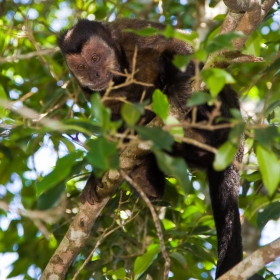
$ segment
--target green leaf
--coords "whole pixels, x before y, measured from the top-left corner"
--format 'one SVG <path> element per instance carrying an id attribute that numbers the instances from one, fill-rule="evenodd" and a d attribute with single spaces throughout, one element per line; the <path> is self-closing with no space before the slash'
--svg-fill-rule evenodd
<path id="1" fill-rule="evenodd" d="M 194 41 L 197 37 L 198 39 L 198 33 L 194 32 L 188 33 L 177 30 L 176 30 L 169 25 L 167 25 L 164 31 L 161 31 L 160 34 L 161 34 L 167 38 L 171 38 L 172 37 L 183 41 L 188 43 L 192 45 L 194 45 Z"/>
<path id="2" fill-rule="evenodd" d="M 76 161 L 78 159 L 82 156 L 82 152 L 81 151 L 77 151 L 73 153 L 71 153 L 63 157 L 58 159 L 55 167 L 53 171 L 44 177 L 41 181 L 36 184 L 36 192 L 37 196 L 50 189 L 68 177 L 72 167 Z"/>
<path id="3" fill-rule="evenodd" d="M 182 218 L 185 219 L 190 216 L 194 214 L 199 212 L 199 209 L 194 205 L 187 205 L 189 206 L 185 208 L 183 214 L 182 213 Z"/>
<path id="4" fill-rule="evenodd" d="M 240 140 L 242 135 L 244 131 L 246 126 L 244 122 L 237 124 L 232 128 L 231 129 L 228 137 L 230 142 L 234 145 L 237 146 L 239 146 Z"/>
<path id="5" fill-rule="evenodd" d="M 157 161 L 158 164 L 161 170 L 167 174 L 170 175 L 174 176 L 178 181 L 183 190 L 184 193 L 187 194 L 190 192 L 190 183 L 187 171 L 187 166 L 185 161 L 181 158 L 172 157 L 158 150 L 154 149 L 153 150 L 154 154 L 156 155 Z"/>
<path id="6" fill-rule="evenodd" d="M 121 31 L 126 32 L 130 32 L 136 34 L 140 36 L 151 36 L 159 33 L 159 30 L 155 28 L 151 27 L 147 27 L 139 30 L 129 29 L 125 29 Z"/>
<path id="7" fill-rule="evenodd" d="M 161 90 L 156 89 L 153 94 L 152 99 L 152 108 L 155 113 L 159 116 L 160 116 L 163 121 L 166 121 L 166 119 L 168 115 L 169 108 L 169 104 L 167 96 L 160 91 Z"/>
<path id="8" fill-rule="evenodd" d="M 207 84 L 208 87 L 212 96 L 215 97 L 217 96 L 224 87 L 224 86 L 226 83 L 224 77 L 212 76 L 212 77 L 208 79 Z"/>
<path id="9" fill-rule="evenodd" d="M 280 68 L 280 57 L 278 58 L 268 67 L 267 68 L 264 72 L 267 73 L 271 71 L 275 71 L 276 70 L 278 72 Z"/>
<path id="10" fill-rule="evenodd" d="M 191 244 L 187 246 L 187 248 L 191 253 L 192 255 L 197 257 L 202 260 L 206 260 L 212 263 L 213 263 L 213 259 L 211 255 L 208 250 L 205 249 L 201 246 L 193 245 Z"/>
<path id="11" fill-rule="evenodd" d="M 127 124 L 131 126 L 137 123 L 141 116 L 145 111 L 144 104 L 136 104 L 126 103 L 122 106 L 121 111 L 121 115 L 123 119 L 126 123 Z"/>
<path id="12" fill-rule="evenodd" d="M 141 140 L 147 140 L 152 141 L 154 147 L 158 148 L 159 149 L 163 149 L 167 151 L 171 151 L 171 148 L 174 142 L 174 140 L 172 136 L 166 131 L 159 127 L 152 127 L 136 126 L 135 129 L 140 136 Z"/>
<path id="13" fill-rule="evenodd" d="M 192 96 L 188 99 L 187 103 L 187 107 L 196 106 L 201 105 L 210 101 L 213 99 L 209 93 L 202 92 L 200 91 L 196 91 L 198 92 L 194 92 Z"/>
<path id="14" fill-rule="evenodd" d="M 228 141 L 224 143 L 224 144 L 220 146 L 215 155 L 215 157 L 213 165 L 214 169 L 218 171 L 222 171 L 223 170 L 230 165 L 234 158 L 237 150 L 237 146 L 233 145 L 230 141 Z"/>
<path id="15" fill-rule="evenodd" d="M 115 170 L 119 168 L 119 154 L 117 148 L 117 143 L 108 141 L 108 140 L 102 137 L 94 139 L 91 139 L 86 142 L 86 146 L 88 147 L 89 151 L 87 155 L 86 156 L 87 161 L 93 166 L 93 172 L 99 177 L 106 171 L 110 169 L 111 169 Z"/>
<path id="16" fill-rule="evenodd" d="M 280 202 L 278 201 L 267 206 L 263 211 L 258 213 L 257 218 L 257 225 L 259 230 L 263 229 L 267 222 L 271 220 L 278 220 L 280 217 Z"/>
<path id="17" fill-rule="evenodd" d="M 172 61 L 173 65 L 179 69 L 184 72 L 185 70 L 186 72 L 186 69 L 192 57 L 191 55 L 175 55 L 173 60 Z"/>
<path id="18" fill-rule="evenodd" d="M 66 188 L 65 181 L 65 180 L 60 181 L 58 184 L 47 190 L 40 195 L 39 196 L 37 202 L 38 207 L 37 205 L 38 210 L 45 210 L 50 209 L 50 208 L 55 206 L 61 198 L 61 196 L 65 191 L 65 186 Z"/>
<path id="19" fill-rule="evenodd" d="M 173 28 L 169 25 L 168 24 L 163 32 L 160 33 L 167 38 L 171 38 L 174 37 L 175 32 L 174 28 Z"/>
<path id="20" fill-rule="evenodd" d="M 2 105 L 1 106 L 1 101 L 5 101 L 7 100 L 7 96 L 5 91 L 1 84 L 0 85 L 0 118 L 3 118 L 5 115 L 6 108 Z"/>
<path id="21" fill-rule="evenodd" d="M 196 226 L 192 231 L 193 234 L 196 235 L 204 235 L 205 233 L 209 233 L 211 236 L 212 232 L 211 234 L 214 225 L 214 221 L 212 220 L 211 216 L 207 215 L 208 216 L 202 216 L 204 217 L 200 218 L 200 222 L 204 222 L 204 221 L 209 225 L 205 226 Z"/>
<path id="22" fill-rule="evenodd" d="M 75 129 L 80 127 L 88 131 L 89 133 L 94 134 L 94 133 L 99 134 L 102 132 L 101 124 L 93 121 L 92 120 L 80 119 L 75 119 L 71 118 L 71 119 L 64 120 L 63 124 L 64 123 L 70 126 L 76 126 L 74 127 L 76 128 L 69 132 L 75 133 L 79 132 Z M 66 127 L 67 129 L 67 126 Z"/>
<path id="23" fill-rule="evenodd" d="M 140 277 L 149 267 L 154 261 L 157 257 L 159 252 L 160 252 L 160 246 L 158 245 L 154 245 L 153 248 L 148 251 L 141 256 L 137 257 L 135 261 L 133 271 L 135 276 L 134 277 L 135 280 L 140 278 Z"/>
<path id="24" fill-rule="evenodd" d="M 123 267 L 116 270 L 117 271 L 110 270 L 106 272 L 106 275 L 112 275 L 112 277 L 114 280 L 117 279 L 124 279 L 126 275 L 126 272 L 124 268 Z"/>
<path id="25" fill-rule="evenodd" d="M 28 266 L 28 262 L 29 262 L 27 258 L 23 260 L 17 259 L 16 261 L 11 264 L 13 268 L 11 272 L 7 275 L 7 279 L 16 277 L 17 276 L 24 274 L 25 271 Z M 30 247 L 33 249 L 35 249 L 34 243 L 33 245 L 32 243 Z"/>
<path id="26" fill-rule="evenodd" d="M 243 93 L 245 97 L 246 95 L 253 99 L 259 99 L 260 93 L 260 91 L 258 87 L 256 86 L 251 86 L 250 88 Z"/>
<path id="27" fill-rule="evenodd" d="M 230 108 L 230 112 L 234 119 L 238 120 L 239 121 L 243 122 L 243 120 L 240 110 L 239 110 L 235 108 L 231 109 Z"/>
<path id="28" fill-rule="evenodd" d="M 246 41 L 245 44 L 245 48 L 244 53 L 249 55 L 253 55 L 257 57 L 261 55 L 261 46 L 263 42 L 263 38 L 259 35 L 259 32 L 254 31 L 249 37 Z"/>
<path id="29" fill-rule="evenodd" d="M 165 230 L 167 230 L 175 228 L 176 226 L 173 222 L 168 219 L 162 219 L 161 221 L 163 224 Z"/>
<path id="30" fill-rule="evenodd" d="M 257 145 L 256 152 L 257 157 L 259 164 L 259 166 L 263 181 L 268 191 L 269 195 L 272 195 L 278 186 L 280 179 L 280 165 L 276 156 L 276 155 L 262 147 L 261 145 Z"/>
<path id="31" fill-rule="evenodd" d="M 225 18 L 226 18 L 226 14 L 220 14 L 216 16 L 212 19 L 216 21 L 224 22 Z M 215 1 L 210 1 L 209 5 L 210 7 L 214 7 L 216 5 Z"/>
<path id="32" fill-rule="evenodd" d="M 252 172 L 251 174 L 246 174 L 245 178 L 250 182 L 254 182 L 260 180 L 261 180 L 261 175 L 259 171 L 254 171 L 256 172 Z"/>
<path id="33" fill-rule="evenodd" d="M 77 0 L 76 3 L 77 8 L 82 9 L 84 4 L 82 0 Z"/>
<path id="34" fill-rule="evenodd" d="M 185 257 L 185 256 L 178 252 L 172 252 L 170 255 L 170 257 L 178 261 L 184 269 L 187 269 L 188 266 L 187 261 Z"/>
<path id="35" fill-rule="evenodd" d="M 71 153 L 75 152 L 76 148 L 72 140 L 73 139 L 70 139 L 66 137 L 63 134 L 63 136 L 59 138 L 59 143 L 63 143 L 66 147 L 69 153 Z"/>
<path id="36" fill-rule="evenodd" d="M 274 100 L 276 101 L 272 101 L 267 107 L 264 114 L 265 114 L 266 117 L 268 114 L 269 114 L 278 107 L 280 106 L 280 100 Z"/>
<path id="37" fill-rule="evenodd" d="M 219 35 L 215 37 L 206 45 L 205 49 L 207 53 L 209 53 L 217 51 L 221 49 L 227 48 L 231 50 L 233 49 L 232 40 L 245 36 L 238 33 L 228 33 L 226 34 Z"/>
<path id="38" fill-rule="evenodd" d="M 102 103 L 100 97 L 100 95 L 96 93 L 94 93 L 91 98 L 91 108 L 93 119 L 101 126 L 105 128 L 109 126 L 111 115 L 110 109 L 106 108 Z"/>
<path id="39" fill-rule="evenodd" d="M 229 73 L 222 69 L 216 68 L 213 68 L 209 69 L 205 69 L 201 71 L 201 75 L 204 81 L 209 89 L 212 96 L 212 97 L 216 97 L 218 94 L 223 88 L 227 83 L 235 83 L 235 81 L 231 75 Z"/>
<path id="40" fill-rule="evenodd" d="M 169 132 L 173 137 L 177 137 L 181 138 L 184 137 L 184 130 L 182 126 L 176 126 L 172 127 L 169 131 Z M 166 120 L 166 125 L 170 125 L 179 124 L 181 123 L 173 116 L 168 116 Z"/>
<path id="41" fill-rule="evenodd" d="M 198 50 L 193 54 L 193 58 L 194 58 L 202 62 L 205 62 L 207 58 L 207 52 L 204 50 Z"/>
<path id="42" fill-rule="evenodd" d="M 258 129 L 255 129 L 255 138 L 265 149 L 270 150 L 273 143 L 273 141 L 277 136 L 278 138 L 278 130 L 276 126 L 271 126 L 267 127 Z"/>

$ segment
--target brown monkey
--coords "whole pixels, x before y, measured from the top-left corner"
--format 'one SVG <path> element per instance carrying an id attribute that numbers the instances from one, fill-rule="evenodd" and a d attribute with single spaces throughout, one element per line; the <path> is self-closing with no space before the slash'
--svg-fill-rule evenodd
<path id="1" fill-rule="evenodd" d="M 162 31 L 166 27 L 162 24 L 141 20 L 124 19 L 108 23 L 97 22 L 82 19 L 75 26 L 59 35 L 58 42 L 69 68 L 79 84 L 83 92 L 88 99 L 93 92 L 98 92 L 103 95 L 111 80 L 116 85 L 123 83 L 124 77 L 116 72 L 131 71 L 133 54 L 137 46 L 137 60 L 136 69 L 140 69 L 135 76 L 136 80 L 155 85 L 151 87 L 135 84 L 110 92 L 110 96 L 124 97 L 131 102 L 139 102 L 144 91 L 146 92 L 145 99 L 150 99 L 154 89 L 159 87 L 168 97 L 170 102 L 182 112 L 186 112 L 185 119 L 191 119 L 192 115 L 187 113 L 186 102 L 191 95 L 191 78 L 195 73 L 193 62 L 191 62 L 184 73 L 172 65 L 172 60 L 175 54 L 189 54 L 193 51 L 189 44 L 179 40 L 158 35 L 143 37 L 130 32 L 123 32 L 124 28 L 137 30 L 147 27 L 152 27 Z M 205 169 L 208 178 L 213 211 L 218 237 L 218 260 L 216 277 L 220 276 L 239 262 L 242 258 L 242 250 L 241 229 L 238 206 L 239 175 L 237 169 L 232 165 L 220 173 L 212 168 L 213 154 L 186 143 L 175 143 L 171 155 L 183 157 L 189 166 Z M 143 163 L 131 173 L 131 177 L 142 186 L 147 194 L 152 197 L 159 197 L 163 194 L 165 178 L 163 172 L 159 169 L 154 155 L 150 154 L 143 159 Z M 221 103 L 221 116 L 225 118 L 231 117 L 230 108 L 240 109 L 236 93 L 230 87 L 224 87 L 219 96 Z M 217 147 L 227 140 L 228 128 L 212 131 L 195 131 L 206 144 Z M 120 110 L 122 103 L 118 101 L 108 101 L 104 104 L 112 110 L 112 119 L 120 119 Z M 198 106 L 196 121 L 207 120 L 209 113 L 213 108 L 207 105 Z M 95 202 L 94 190 L 88 191 L 82 195 L 82 201 L 88 200 L 91 204 Z M 142 119 L 143 123 L 148 123 L 155 115 L 147 110 Z M 238 162 L 242 160 L 243 147 L 240 147 L 237 157 Z M 92 176 L 95 186 L 100 182 Z"/>

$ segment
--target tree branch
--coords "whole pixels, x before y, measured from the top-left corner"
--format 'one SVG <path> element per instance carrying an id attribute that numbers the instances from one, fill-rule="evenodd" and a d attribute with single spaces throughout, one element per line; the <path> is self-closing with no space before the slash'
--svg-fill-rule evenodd
<path id="1" fill-rule="evenodd" d="M 244 36 L 240 38 L 233 40 L 232 44 L 234 48 L 235 52 L 227 50 L 221 50 L 215 53 L 210 54 L 205 63 L 204 68 L 218 67 L 222 64 L 230 64 L 236 62 L 241 62 L 248 61 L 257 62 L 263 60 L 249 56 L 244 59 L 245 55 L 241 55 L 242 58 L 239 59 L 238 55 L 245 43 L 248 38 L 252 33 L 257 28 L 259 24 L 264 18 L 270 10 L 276 1 L 274 0 L 267 0 L 261 5 L 260 1 L 256 0 L 246 1 L 242 0 L 224 0 L 224 2 L 231 10 L 228 14 L 220 30 L 220 34 L 224 34 L 235 31 L 237 32 L 241 32 Z M 230 55 L 232 53 L 232 59 L 227 59 Z M 222 61 L 224 57 L 225 61 Z"/>
<path id="2" fill-rule="evenodd" d="M 259 249 L 246 258 L 222 276 L 217 279 L 220 280 L 227 280 L 229 279 L 234 280 L 238 280 L 247 279 L 256 273 L 266 265 L 280 256 L 280 237 L 271 243 Z"/>
<path id="3" fill-rule="evenodd" d="M 253 10 L 255 5 L 260 5 L 260 0 L 234 0 L 236 1 L 228 0 L 224 0 L 225 5 L 230 9 L 232 10 L 244 12 Z"/>
<path id="4" fill-rule="evenodd" d="M 227 14 L 227 15 L 221 27 L 219 34 L 226 34 L 230 32 L 233 32 L 236 28 L 240 21 L 244 15 L 244 13 L 230 10 Z"/>
<path id="5" fill-rule="evenodd" d="M 92 228 L 96 219 L 109 200 L 110 198 L 109 196 L 98 203 L 92 205 L 87 202 L 85 204 L 81 205 L 78 213 L 75 217 L 73 221 L 70 225 L 68 230 L 66 234 L 53 255 L 49 261 L 40 279 L 42 280 L 57 279 L 55 280 L 64 279 L 69 267 L 84 246 L 90 234 Z"/>
<path id="6" fill-rule="evenodd" d="M 233 43 L 234 49 L 240 51 L 248 38 L 257 27 L 267 14 L 269 12 L 273 5 L 276 1 L 267 0 L 261 5 L 260 1 L 252 1 L 252 4 L 248 4 L 250 7 L 247 12 L 243 16 L 235 30 L 236 31 L 242 32 L 245 36 L 241 38 L 239 38 L 233 41 Z M 233 2 L 234 4 L 234 1 L 226 1 L 229 2 Z M 242 2 L 247 2 L 245 1 L 239 1 Z"/>
<path id="7" fill-rule="evenodd" d="M 11 62 L 17 60 L 25 59 L 29 59 L 35 56 L 39 56 L 52 54 L 59 50 L 59 49 L 57 46 L 56 48 L 52 48 L 39 50 L 37 51 L 31 52 L 24 54 L 16 54 L 11 56 L 5 57 L 0 57 L 0 63 L 7 62 Z"/>

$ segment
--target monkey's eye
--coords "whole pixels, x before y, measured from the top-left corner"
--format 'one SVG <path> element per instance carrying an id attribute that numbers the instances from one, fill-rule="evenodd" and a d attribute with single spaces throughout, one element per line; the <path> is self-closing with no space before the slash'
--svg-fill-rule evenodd
<path id="1" fill-rule="evenodd" d="M 91 58 L 91 59 L 94 63 L 99 61 L 99 56 L 97 54 L 93 54 Z"/>
<path id="2" fill-rule="evenodd" d="M 77 70 L 82 71 L 86 68 L 85 67 L 83 64 L 79 64 L 77 67 Z"/>

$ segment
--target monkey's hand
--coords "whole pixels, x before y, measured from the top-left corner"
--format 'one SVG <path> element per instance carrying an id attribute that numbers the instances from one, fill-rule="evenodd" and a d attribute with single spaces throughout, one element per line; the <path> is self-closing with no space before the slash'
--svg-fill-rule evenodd
<path id="1" fill-rule="evenodd" d="M 95 175 L 91 175 L 88 179 L 85 188 L 84 188 L 80 197 L 80 201 L 84 204 L 86 201 L 91 204 L 95 204 L 95 203 L 100 201 L 100 198 L 98 197 L 97 190 L 95 189 L 99 188 L 97 187 L 102 188 L 102 184 L 101 180 L 93 176 Z"/>

